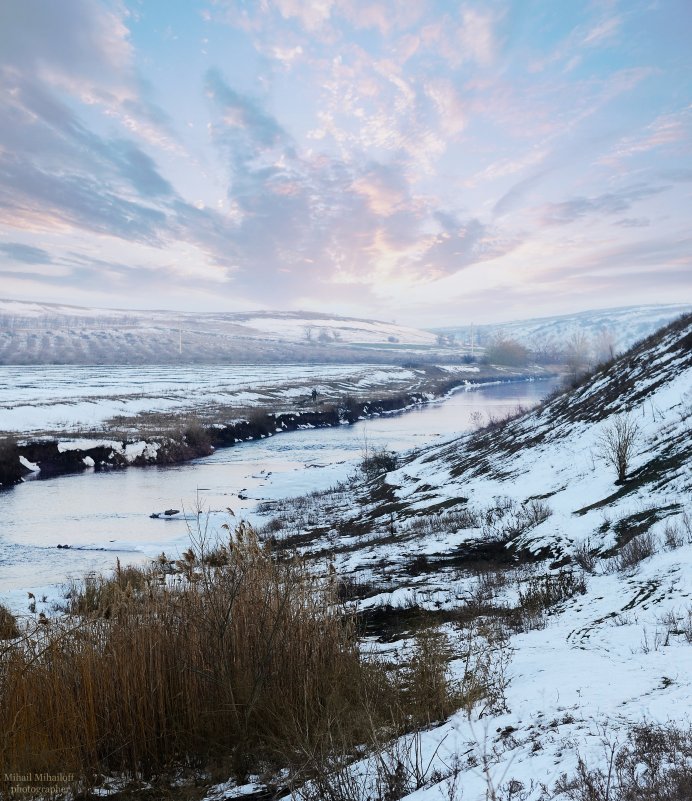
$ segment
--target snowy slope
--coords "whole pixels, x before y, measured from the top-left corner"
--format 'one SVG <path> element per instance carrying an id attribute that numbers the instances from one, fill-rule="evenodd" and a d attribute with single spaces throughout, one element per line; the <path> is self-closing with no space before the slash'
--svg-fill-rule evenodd
<path id="1" fill-rule="evenodd" d="M 317 341 L 329 341 L 347 344 L 385 344 L 434 345 L 437 336 L 427 331 L 385 322 L 299 312 L 264 312 L 256 315 L 234 314 L 224 315 L 224 318 L 235 320 L 266 336 L 294 342 Z"/>
<path id="2" fill-rule="evenodd" d="M 504 632 L 486 646 L 502 652 L 500 699 L 418 734 L 409 751 L 428 768 L 423 782 L 410 777 L 403 797 L 409 801 L 507 799 L 530 801 L 587 797 L 559 792 L 560 775 L 574 775 L 582 756 L 590 768 L 608 770 L 609 761 L 639 724 L 673 724 L 685 731 L 690 725 L 692 680 L 692 316 L 688 316 L 644 342 L 570 392 L 559 395 L 531 413 L 411 455 L 382 479 L 345 490 L 341 503 L 331 494 L 330 516 L 343 515 L 338 527 L 316 533 L 309 550 L 334 553 L 338 571 L 376 589 L 358 602 L 359 609 L 403 617 L 413 607 L 437 616 L 460 657 L 451 667 L 459 680 L 469 662 L 462 655 L 470 625 Z M 604 432 L 623 417 L 636 426 L 636 447 L 620 482 L 602 444 Z M 364 788 L 375 786 L 377 759 L 366 759 L 352 767 Z M 556 599 L 534 608 L 526 599 L 552 587 Z M 379 645 L 387 653 L 403 653 L 407 647 L 406 635 L 393 646 Z"/>
<path id="3" fill-rule="evenodd" d="M 302 312 L 204 313 L 161 311 L 129 311 L 0 300 L 0 364 L 89 364 L 108 363 L 231 362 L 324 361 L 364 359 L 363 352 L 379 360 L 401 356 L 401 349 L 426 349 L 436 344 L 436 336 L 429 332 L 389 323 Z"/>
<path id="4" fill-rule="evenodd" d="M 491 325 L 462 326 L 443 329 L 447 333 L 453 333 L 460 342 L 467 343 L 473 335 L 474 342 L 483 345 L 495 338 L 507 338 L 514 339 L 533 349 L 563 348 L 575 334 L 585 336 L 594 350 L 612 344 L 616 352 L 621 352 L 630 347 L 637 341 L 651 334 L 678 316 L 692 311 L 692 304 L 649 305 L 584 311 L 576 314 L 551 317 L 526 319 Z M 603 354 L 596 354 L 597 360 Z"/>

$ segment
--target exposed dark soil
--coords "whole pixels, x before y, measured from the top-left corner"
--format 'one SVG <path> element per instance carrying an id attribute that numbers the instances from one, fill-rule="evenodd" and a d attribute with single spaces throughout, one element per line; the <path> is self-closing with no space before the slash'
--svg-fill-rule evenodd
<path id="1" fill-rule="evenodd" d="M 244 420 L 238 420 L 227 424 L 215 425 L 194 422 L 179 432 L 148 437 L 146 441 L 159 443 L 156 452 L 140 456 L 129 463 L 120 450 L 99 445 L 77 449 L 61 451 L 57 439 L 41 439 L 18 442 L 15 438 L 0 439 L 0 487 L 20 483 L 29 470 L 22 466 L 19 460 L 20 455 L 41 468 L 40 477 L 84 472 L 90 466 L 83 459 L 92 460 L 96 471 L 124 468 L 129 465 L 140 466 L 177 464 L 211 454 L 217 448 L 232 446 L 239 442 L 258 439 L 302 428 L 332 427 L 342 424 L 352 424 L 360 419 L 398 411 L 429 402 L 429 398 L 421 393 L 402 394 L 370 399 L 345 398 L 342 405 L 327 404 L 298 412 L 284 412 L 276 413 L 259 409 Z M 439 383 L 436 387 L 435 395 L 442 396 L 464 383 L 467 379 L 459 378 Z M 104 432 L 98 439 L 109 439 L 108 433 Z"/>

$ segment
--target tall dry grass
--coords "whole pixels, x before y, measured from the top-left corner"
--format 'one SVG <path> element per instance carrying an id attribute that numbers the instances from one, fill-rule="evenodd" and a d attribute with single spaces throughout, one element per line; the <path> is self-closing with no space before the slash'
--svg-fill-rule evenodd
<path id="1" fill-rule="evenodd" d="M 443 652 L 430 648 L 423 663 L 411 665 L 411 678 L 425 666 L 431 699 L 422 681 L 396 682 L 397 669 L 362 655 L 353 618 L 339 605 L 336 575 L 317 576 L 299 558 L 276 558 L 251 529 L 241 523 L 223 544 L 211 543 L 200 533 L 177 563 L 163 557 L 150 568 L 117 568 L 112 577 L 92 576 L 69 591 L 63 615 L 25 628 L 16 639 L 0 641 L 0 794 L 11 790 L 10 774 L 73 774 L 82 789 L 97 785 L 103 776 L 118 774 L 131 779 L 169 774 L 181 766 L 244 779 L 248 774 L 284 768 L 298 772 L 307 769 L 305 755 L 324 751 L 337 729 L 346 748 L 368 741 L 379 727 L 392 733 L 428 723 L 432 708 L 448 714 L 454 707 L 452 696 L 444 702 Z"/>
<path id="2" fill-rule="evenodd" d="M 0 646 L 0 778 L 10 773 L 73 773 L 91 784 L 102 774 L 151 775 L 176 765 L 207 766 L 217 762 L 239 777 L 273 762 L 283 761 L 323 735 L 336 718 L 347 728 L 356 728 L 369 673 L 359 652 L 352 620 L 343 616 L 335 603 L 334 581 L 314 577 L 298 559 L 277 561 L 249 529 L 241 525 L 226 544 L 210 548 L 201 540 L 183 556 L 175 576 L 165 575 L 170 566 L 164 562 L 153 568 L 118 570 L 112 578 L 91 578 L 80 591 L 70 595 L 68 614 Z"/>

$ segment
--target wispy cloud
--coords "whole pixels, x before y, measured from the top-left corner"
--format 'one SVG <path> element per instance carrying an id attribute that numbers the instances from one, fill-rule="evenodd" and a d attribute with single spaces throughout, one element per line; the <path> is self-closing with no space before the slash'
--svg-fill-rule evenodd
<path id="1" fill-rule="evenodd" d="M 21 262 L 27 264 L 49 264 L 52 258 L 48 252 L 40 248 L 19 243 L 6 243 L 0 245 L 0 251 L 12 260 Z"/>
<path id="2" fill-rule="evenodd" d="M 209 0 L 201 4 L 130 4 L 121 0 L 73 0 L 68 4 L 8 0 L 0 6 L 0 260 L 4 284 L 25 296 L 70 292 L 123 303 L 157 286 L 176 302 L 320 307 L 338 296 L 341 310 L 377 315 L 395 303 L 414 315 L 418 302 L 450 318 L 532 296 L 549 298 L 549 287 L 588 298 L 588 284 L 615 286 L 628 258 L 644 277 L 659 263 L 679 295 L 686 288 L 683 272 L 688 182 L 692 179 L 690 56 L 676 21 L 686 15 L 683 0 L 662 11 L 614 2 L 561 6 L 538 0 L 529 7 L 500 0 L 452 4 L 439 0 L 280 0 L 274 3 Z"/>
<path id="3" fill-rule="evenodd" d="M 692 139 L 692 106 L 688 105 L 679 111 L 659 115 L 641 131 L 634 135 L 629 135 L 620 139 L 612 150 L 602 158 L 602 162 L 608 165 L 617 166 L 625 160 L 654 150 L 665 149 L 669 150 L 676 148 L 684 151 L 689 150 L 689 144 Z"/>
<path id="4" fill-rule="evenodd" d="M 641 185 L 633 185 L 614 192 L 609 192 L 593 197 L 577 197 L 558 203 L 546 204 L 542 209 L 542 216 L 544 223 L 554 225 L 562 225 L 571 223 L 590 215 L 611 215 L 620 214 L 627 211 L 637 202 L 665 191 L 665 187 Z"/>

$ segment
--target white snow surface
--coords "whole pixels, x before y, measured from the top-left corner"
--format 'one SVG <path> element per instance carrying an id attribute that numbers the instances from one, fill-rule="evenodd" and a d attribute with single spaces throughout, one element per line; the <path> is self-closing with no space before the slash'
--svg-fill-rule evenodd
<path id="1" fill-rule="evenodd" d="M 340 318 L 319 317 L 314 319 L 289 316 L 278 313 L 274 316 L 249 317 L 242 322 L 260 332 L 296 342 L 306 342 L 308 337 L 318 341 L 321 335 L 330 339 L 345 343 L 366 343 L 370 344 L 388 342 L 391 336 L 395 342 L 420 345 L 432 345 L 436 343 L 436 336 L 430 332 L 377 321 L 355 320 Z"/>
<path id="2" fill-rule="evenodd" d="M 531 348 L 538 348 L 553 343 L 563 347 L 574 334 L 582 334 L 592 341 L 603 334 L 608 335 L 617 352 L 621 352 L 675 318 L 692 310 L 692 303 L 688 303 L 634 306 L 584 311 L 580 313 L 550 317 L 516 320 L 502 323 L 471 326 L 448 327 L 444 330 L 455 334 L 460 342 L 468 342 L 473 332 L 474 341 L 483 344 L 494 338 L 512 338 Z"/>
<path id="3" fill-rule="evenodd" d="M 0 366 L 0 431 L 28 433 L 43 431 L 102 431 L 105 423 L 113 418 L 156 412 L 199 413 L 216 406 L 241 409 L 264 403 L 278 409 L 289 402 L 291 410 L 299 400 L 308 400 L 313 387 L 320 393 L 345 394 L 378 388 L 385 389 L 401 388 L 415 390 L 417 381 L 423 381 L 422 374 L 406 368 L 359 365 L 209 366 L 161 366 L 157 367 L 101 366 Z M 451 366 L 445 369 L 451 374 L 463 372 L 464 368 Z"/>
<path id="4" fill-rule="evenodd" d="M 507 668 L 506 711 L 459 712 L 444 723 L 409 738 L 409 754 L 419 753 L 428 773 L 422 786 L 405 796 L 406 801 L 435 801 L 452 797 L 470 801 L 487 801 L 490 786 L 507 789 L 510 779 L 521 783 L 524 801 L 538 801 L 542 784 L 551 790 L 562 773 L 574 775 L 580 755 L 590 768 L 607 767 L 609 745 L 622 746 L 633 724 L 673 724 L 685 730 L 692 724 L 692 643 L 682 629 L 692 625 L 692 366 L 689 345 L 692 323 L 620 363 L 619 372 L 589 381 L 566 400 L 557 399 L 505 428 L 503 447 L 485 449 L 485 464 L 469 449 L 474 434 L 428 448 L 385 477 L 388 485 L 404 509 L 424 512 L 440 502 L 457 503 L 478 511 L 505 503 L 505 522 L 511 522 L 532 498 L 548 504 L 550 516 L 517 536 L 514 544 L 535 552 L 550 549 L 553 555 L 539 566 L 517 569 L 517 584 L 499 591 L 506 602 L 516 604 L 517 591 L 531 576 L 560 569 L 547 563 L 573 555 L 583 546 L 600 556 L 592 573 L 583 573 L 586 589 L 552 608 L 540 627 L 512 635 L 507 646 L 512 659 Z M 394 587 L 359 603 L 362 607 L 386 604 L 402 607 L 415 603 L 427 609 L 458 608 L 479 587 L 477 578 L 446 569 L 407 577 L 407 565 L 415 555 L 441 556 L 480 536 L 478 528 L 405 535 L 412 519 L 401 512 L 396 524 L 399 540 L 380 536 L 394 523 L 388 516 L 381 531 L 360 537 L 356 548 L 336 556 L 337 571 L 380 584 L 394 582 Z M 599 441 L 604 429 L 623 413 L 639 425 L 638 448 L 628 469 L 629 480 L 620 486 Z M 615 535 L 643 520 L 654 543 L 651 555 L 625 569 L 618 563 Z M 375 789 L 375 759 L 365 759 L 350 768 L 365 788 Z M 456 762 L 463 795 L 448 796 L 450 768 Z M 336 551 L 351 544 L 333 530 L 328 540 Z M 461 636 L 451 625 L 445 628 L 453 644 Z M 453 661 L 452 670 L 460 677 L 465 665 Z M 670 530 L 678 531 L 677 543 L 670 540 Z"/>

